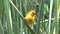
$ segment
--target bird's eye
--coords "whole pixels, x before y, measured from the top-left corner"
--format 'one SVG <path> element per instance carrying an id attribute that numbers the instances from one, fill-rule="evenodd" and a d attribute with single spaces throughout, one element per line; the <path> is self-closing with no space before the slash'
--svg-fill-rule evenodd
<path id="1" fill-rule="evenodd" d="M 34 15 L 37 13 L 33 12 L 31 13 Z"/>

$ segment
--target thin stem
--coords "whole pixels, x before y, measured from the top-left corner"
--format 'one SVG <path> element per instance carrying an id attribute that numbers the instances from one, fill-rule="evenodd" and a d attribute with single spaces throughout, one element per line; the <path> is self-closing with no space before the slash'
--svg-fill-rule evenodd
<path id="1" fill-rule="evenodd" d="M 50 0 L 50 9 L 49 20 L 49 32 L 48 33 L 50 34 L 50 30 L 51 20 L 52 8 L 53 4 L 53 0 Z"/>
<path id="2" fill-rule="evenodd" d="M 32 32 L 35 34 L 36 34 L 35 30 L 30 27 L 32 26 L 30 26 L 26 23 L 25 23 L 27 21 L 25 21 L 24 17 L 23 16 L 21 13 L 14 4 L 11 0 L 10 1 L 10 2 L 15 9 L 16 9 L 18 13 L 21 17 L 23 20 L 26 25 L 27 25 L 27 26 L 31 31 Z"/>

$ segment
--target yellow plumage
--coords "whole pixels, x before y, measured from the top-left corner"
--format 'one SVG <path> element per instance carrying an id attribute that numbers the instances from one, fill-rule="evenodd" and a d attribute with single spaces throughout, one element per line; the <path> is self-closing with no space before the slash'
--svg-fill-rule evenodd
<path id="1" fill-rule="evenodd" d="M 32 11 L 29 11 L 25 17 L 26 22 L 30 25 L 33 25 L 34 24 L 35 16 L 36 12 L 35 14 L 35 10 L 30 10 Z"/>

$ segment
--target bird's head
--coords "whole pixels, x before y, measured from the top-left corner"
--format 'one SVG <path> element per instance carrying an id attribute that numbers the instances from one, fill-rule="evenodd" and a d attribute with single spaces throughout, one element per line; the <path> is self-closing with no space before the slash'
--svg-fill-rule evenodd
<path id="1" fill-rule="evenodd" d="M 36 15 L 36 14 L 35 10 L 31 10 L 31 14 L 32 16 Z"/>

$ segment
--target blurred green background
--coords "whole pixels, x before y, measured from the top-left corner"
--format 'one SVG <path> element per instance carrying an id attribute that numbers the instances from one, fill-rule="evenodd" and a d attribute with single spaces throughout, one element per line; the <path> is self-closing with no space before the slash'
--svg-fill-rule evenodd
<path id="1" fill-rule="evenodd" d="M 59 13 L 60 13 L 60 3 L 59 2 L 60 2 L 60 0 L 0 0 L 0 34 L 60 34 L 60 18 L 59 15 L 60 15 Z M 29 12 L 30 10 L 36 10 L 36 19 L 35 19 L 35 24 L 33 25 L 33 29 L 29 28 L 29 26 L 25 24 L 24 20 L 22 19 L 22 16 L 25 17 L 26 14 L 27 14 L 27 12 Z M 19 11 L 21 14 L 19 14 Z M 13 3 L 10 2 L 12 1 Z M 21 15 L 23 15 L 21 16 Z M 33 31 L 34 30 L 34 31 Z"/>

